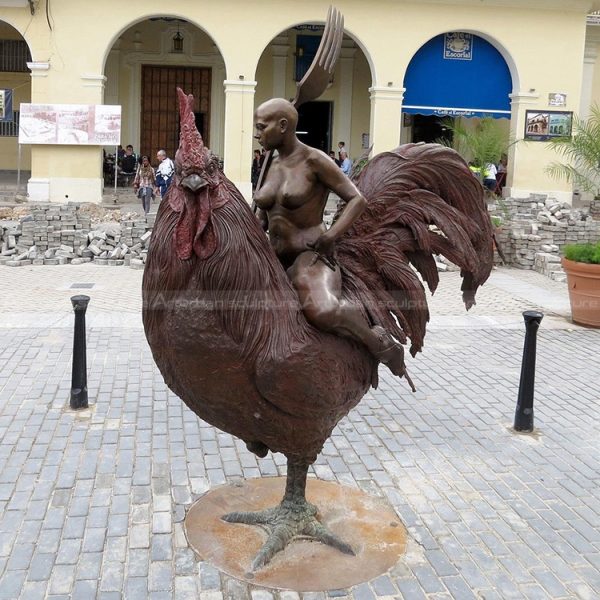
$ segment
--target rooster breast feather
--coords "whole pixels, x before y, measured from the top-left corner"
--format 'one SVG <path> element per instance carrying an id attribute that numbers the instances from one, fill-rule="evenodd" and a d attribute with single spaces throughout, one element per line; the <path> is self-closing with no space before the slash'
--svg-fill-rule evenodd
<path id="1" fill-rule="evenodd" d="M 462 287 L 463 297 L 467 310 L 473 305 L 476 290 L 487 280 L 493 265 L 492 227 L 484 200 L 483 187 L 472 174 L 464 160 L 452 149 L 436 144 L 404 144 L 393 151 L 380 154 L 367 163 L 356 179 L 357 186 L 368 202 L 364 212 L 337 243 L 337 254 L 344 273 L 344 293 L 363 305 L 371 320 L 384 327 L 403 343 L 410 337 L 413 357 L 421 349 L 429 314 L 422 278 L 433 294 L 439 281 L 434 255 L 441 254 L 460 267 L 463 280 Z"/>

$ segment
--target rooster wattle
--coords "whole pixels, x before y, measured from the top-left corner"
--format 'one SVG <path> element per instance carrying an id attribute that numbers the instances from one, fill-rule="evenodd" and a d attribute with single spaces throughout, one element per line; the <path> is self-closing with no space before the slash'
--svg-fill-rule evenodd
<path id="1" fill-rule="evenodd" d="M 219 168 L 218 161 L 204 145 L 194 123 L 193 98 L 178 90 L 181 122 L 180 147 L 175 157 L 175 177 L 158 211 L 143 280 L 143 323 L 152 354 L 168 386 L 203 420 L 244 440 L 249 450 L 262 457 L 269 451 L 283 453 L 288 460 L 287 486 L 280 506 L 258 513 L 233 513 L 223 517 L 228 521 L 267 525 L 272 533 L 254 561 L 253 570 L 263 566 L 296 535 L 304 534 L 352 554 L 352 549 L 318 522 L 315 508 L 305 499 L 306 474 L 339 420 L 358 403 L 371 386 L 377 386 L 377 361 L 359 342 L 318 331 L 305 320 L 295 290 L 245 199 Z M 457 152 L 437 145 L 411 144 L 377 156 L 362 170 L 356 184 L 368 202 L 366 210 L 336 244 L 337 258 L 343 272 L 343 296 L 360 305 L 372 326 L 381 326 L 403 344 L 410 337 L 412 356 L 421 349 L 429 315 L 421 276 L 433 292 L 439 282 L 433 254 L 443 254 L 462 268 L 463 296 L 468 309 L 474 302 L 475 290 L 488 278 L 492 265 L 492 229 L 483 200 L 483 190 Z"/>

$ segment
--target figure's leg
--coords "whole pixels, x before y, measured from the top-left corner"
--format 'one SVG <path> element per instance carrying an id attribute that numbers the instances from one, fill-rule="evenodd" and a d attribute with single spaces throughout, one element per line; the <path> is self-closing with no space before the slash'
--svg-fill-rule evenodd
<path id="1" fill-rule="evenodd" d="M 341 273 L 339 267 L 333 270 L 320 260 L 314 261 L 315 253 L 309 251 L 298 256 L 288 273 L 299 297 L 303 311 L 308 321 L 318 329 L 351 338 L 364 344 L 367 348 L 379 361 L 384 363 L 397 376 L 406 375 L 403 347 L 393 339 L 391 335 L 379 326 L 371 327 L 358 307 L 342 298 L 341 289 Z"/>

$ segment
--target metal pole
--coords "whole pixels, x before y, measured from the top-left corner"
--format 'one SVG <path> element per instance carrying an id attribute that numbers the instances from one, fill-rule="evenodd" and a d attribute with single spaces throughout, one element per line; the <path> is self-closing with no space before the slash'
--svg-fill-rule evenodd
<path id="1" fill-rule="evenodd" d="M 533 405 L 534 393 L 537 331 L 544 315 L 540 312 L 536 311 L 525 311 L 523 314 L 526 331 L 524 345 L 522 365 L 516 411 L 515 413 L 514 428 L 517 431 L 532 432 L 534 427 L 534 416 Z"/>
<path id="2" fill-rule="evenodd" d="M 72 383 L 70 399 L 70 407 L 73 409 L 81 409 L 88 408 L 87 374 L 86 355 L 86 347 L 85 314 L 91 297 L 84 295 L 71 296 L 71 300 L 75 314 L 72 375 Z"/>
<path id="3" fill-rule="evenodd" d="M 115 146 L 114 165 L 114 201 L 116 204 L 117 188 L 118 166 L 118 146 Z"/>
<path id="4" fill-rule="evenodd" d="M 17 196 L 19 195 L 20 191 L 21 169 L 21 158 L 22 154 L 21 149 L 21 145 L 19 142 L 18 147 L 18 153 L 17 174 L 17 187 L 15 195 L 15 200 L 17 200 Z"/>

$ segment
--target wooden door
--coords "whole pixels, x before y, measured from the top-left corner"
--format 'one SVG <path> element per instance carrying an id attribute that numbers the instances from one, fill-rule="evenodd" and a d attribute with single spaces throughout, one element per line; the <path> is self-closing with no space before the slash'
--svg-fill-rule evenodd
<path id="1" fill-rule="evenodd" d="M 176 87 L 180 87 L 187 93 L 194 94 L 196 123 L 206 146 L 210 146 L 209 130 L 210 118 L 211 67 L 182 67 L 142 65 L 141 127 L 140 154 L 149 156 L 151 163 L 156 164 L 156 152 L 161 148 L 166 150 L 167 156 L 173 159 L 179 143 L 179 114 Z"/>

